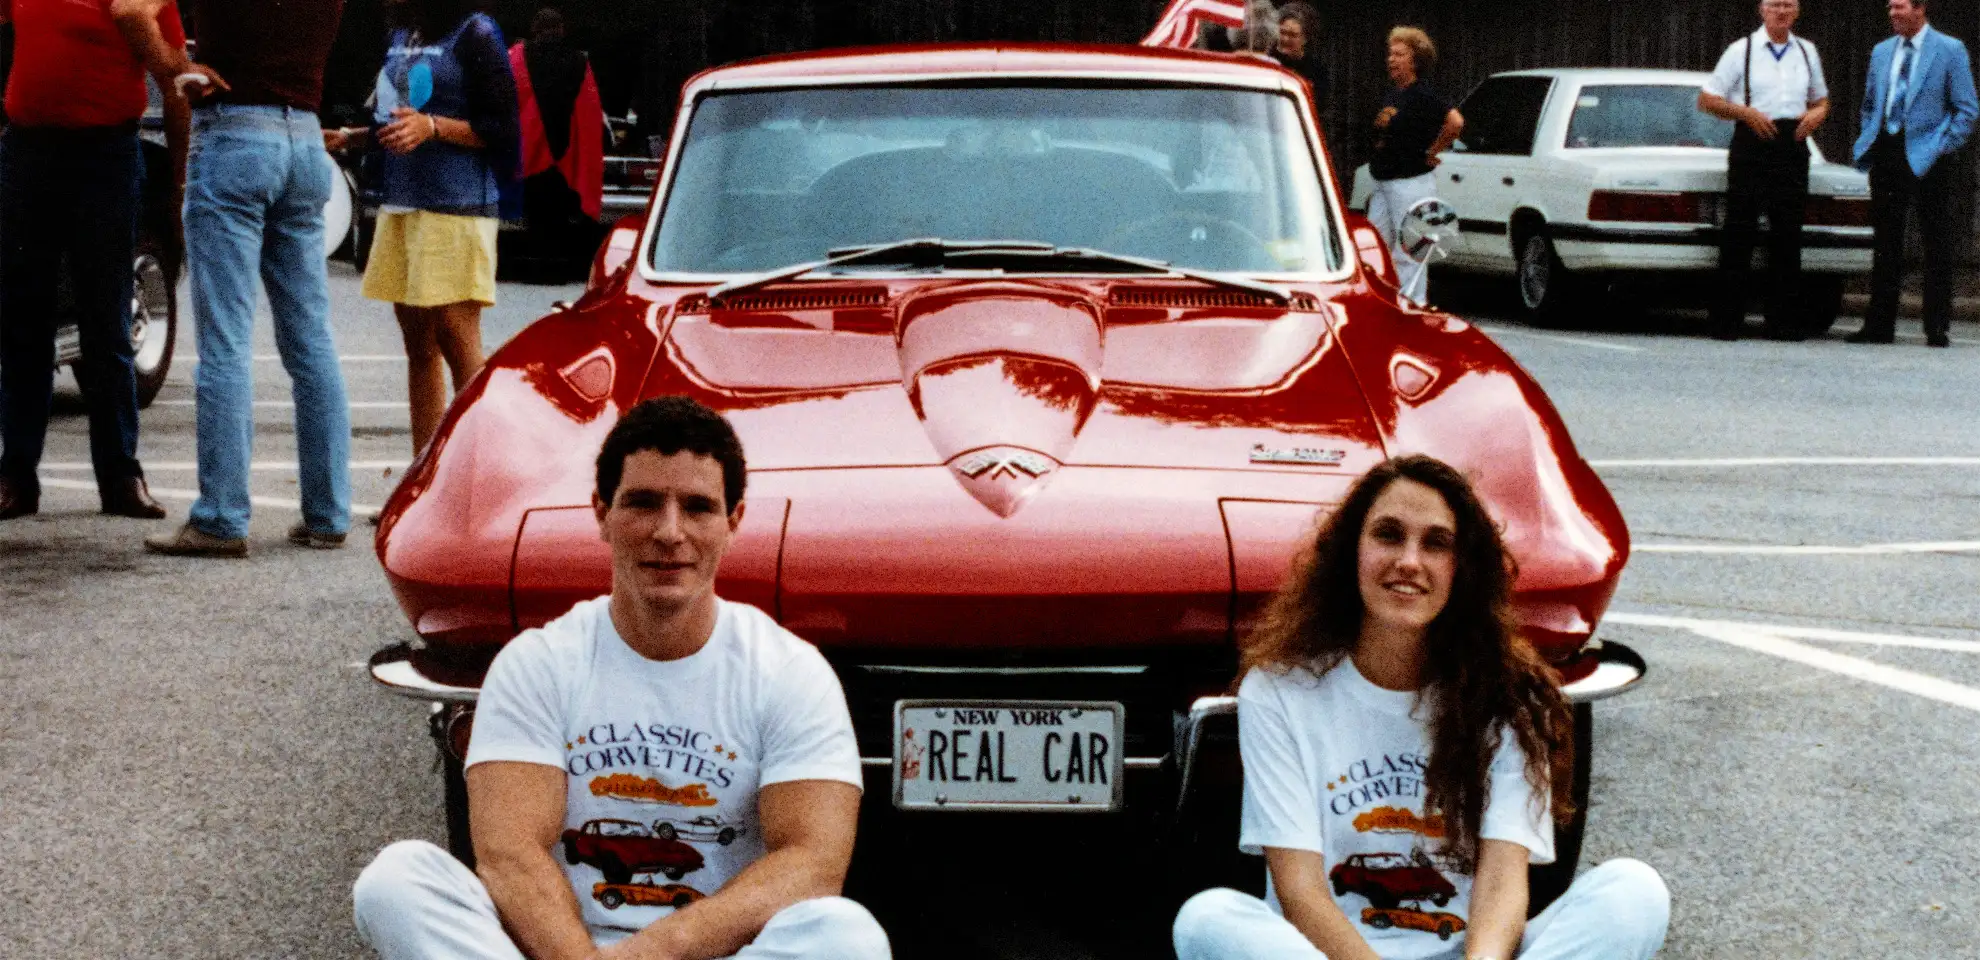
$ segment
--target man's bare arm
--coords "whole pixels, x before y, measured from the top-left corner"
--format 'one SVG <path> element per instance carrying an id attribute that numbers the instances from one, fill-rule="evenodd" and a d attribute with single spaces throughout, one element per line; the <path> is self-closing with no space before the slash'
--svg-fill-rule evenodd
<path id="1" fill-rule="evenodd" d="M 1306 850 L 1266 847 L 1264 855 L 1285 919 L 1330 960 L 1381 960 L 1328 893 L 1325 862 L 1322 854 Z"/>
<path id="2" fill-rule="evenodd" d="M 1830 114 L 1831 102 L 1827 97 L 1807 105 L 1808 109 L 1797 126 L 1796 139 L 1804 141 L 1818 131 Z"/>
<path id="3" fill-rule="evenodd" d="M 531 763 L 497 761 L 478 764 L 466 770 L 472 837 L 479 876 L 519 949 L 536 960 L 586 960 L 594 955 L 595 948 L 568 879 L 551 852 L 565 824 L 567 776 L 563 769 Z"/>
<path id="4" fill-rule="evenodd" d="M 111 11 L 116 25 L 135 55 L 163 88 L 170 88 L 175 77 L 189 73 L 204 76 L 215 89 L 226 90 L 231 89 L 221 76 L 211 68 L 191 61 L 182 47 L 176 47 L 166 41 L 157 23 L 158 15 L 171 0 L 113 0 Z"/>
<path id="5" fill-rule="evenodd" d="M 1701 91 L 1697 99 L 1696 107 L 1701 111 L 1746 126 L 1757 136 L 1764 140 L 1772 140 L 1777 132 L 1772 120 L 1763 113 L 1748 105 L 1736 104 L 1724 97 Z"/>
<path id="6" fill-rule="evenodd" d="M 759 791 L 758 808 L 768 854 L 732 878 L 718 893 L 685 907 L 599 955 L 617 960 L 703 960 L 735 954 L 752 942 L 776 913 L 802 900 L 839 895 L 850 862 L 860 805 L 860 789 L 838 781 L 806 780 L 769 785 Z"/>

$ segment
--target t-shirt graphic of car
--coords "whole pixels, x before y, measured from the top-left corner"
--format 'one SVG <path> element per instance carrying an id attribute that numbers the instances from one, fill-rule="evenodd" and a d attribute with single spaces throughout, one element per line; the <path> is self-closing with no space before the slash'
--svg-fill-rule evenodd
<path id="1" fill-rule="evenodd" d="M 712 841 L 726 846 L 745 833 L 746 828 L 710 815 L 701 815 L 688 820 L 665 818 L 653 820 L 652 831 L 654 836 L 669 840 L 680 839 L 691 841 Z"/>
<path id="2" fill-rule="evenodd" d="M 607 884 L 622 885 L 629 883 L 634 874 L 658 872 L 673 881 L 704 866 L 703 856 L 692 847 L 675 839 L 656 836 L 643 824 L 629 820 L 602 818 L 587 821 L 579 829 L 566 829 L 562 835 L 564 857 L 569 864 L 589 864 L 600 870 Z"/>
<path id="3" fill-rule="evenodd" d="M 630 904 L 634 906 L 660 906 L 680 908 L 704 898 L 705 894 L 689 886 L 675 883 L 659 884 L 630 884 L 598 883 L 593 886 L 592 892 L 593 898 L 608 910 L 615 910 L 623 905 Z"/>
<path id="4" fill-rule="evenodd" d="M 1334 894 L 1338 897 L 1350 892 L 1362 894 L 1376 908 L 1391 910 L 1404 901 L 1429 901 L 1438 906 L 1446 904 L 1456 893 L 1455 887 L 1438 871 L 1428 857 L 1419 850 L 1407 856 L 1399 853 L 1373 853 L 1352 855 L 1332 869 L 1329 874 Z"/>
<path id="5" fill-rule="evenodd" d="M 1462 918 L 1450 913 L 1420 911 L 1412 909 L 1390 909 L 1372 907 L 1362 910 L 1361 920 L 1364 925 L 1376 929 L 1397 928 L 1435 933 L 1441 940 L 1448 940 L 1457 933 L 1465 929 L 1466 924 Z"/>

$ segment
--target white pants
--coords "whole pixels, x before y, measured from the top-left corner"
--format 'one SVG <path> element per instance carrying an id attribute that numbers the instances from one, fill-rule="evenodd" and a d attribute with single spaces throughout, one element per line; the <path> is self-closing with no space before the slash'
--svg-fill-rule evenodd
<path id="1" fill-rule="evenodd" d="M 1669 893 L 1655 870 L 1635 859 L 1618 859 L 1605 862 L 1578 877 L 1560 898 L 1527 924 L 1517 955 L 1520 960 L 1649 960 L 1663 945 L 1669 918 Z M 1178 960 L 1325 960 L 1325 956 L 1292 925 L 1261 899 L 1230 889 L 1210 889 L 1185 902 L 1174 924 L 1174 943 Z M 1462 939 L 1453 940 L 1448 957 L 1462 957 Z"/>
<path id="2" fill-rule="evenodd" d="M 1400 248 L 1399 239 L 1403 218 L 1412 206 L 1421 200 L 1436 196 L 1435 174 L 1425 174 L 1416 177 L 1384 181 L 1376 180 L 1368 207 L 1368 215 L 1376 230 L 1389 245 L 1402 293 L 1418 305 L 1427 304 L 1428 272 L 1426 263 L 1416 261 Z"/>
<path id="3" fill-rule="evenodd" d="M 503 929 L 495 907 L 483 884 L 466 866 L 441 848 L 423 841 L 401 841 L 386 847 L 358 877 L 353 890 L 356 925 L 361 937 L 385 960 L 524 960 L 524 956 Z M 733 960 L 891 960 L 889 941 L 877 921 L 864 907 L 843 897 L 803 900 L 775 914 L 752 943 L 733 956 Z M 595 940 L 602 947 L 632 935 L 626 932 L 593 930 Z"/>

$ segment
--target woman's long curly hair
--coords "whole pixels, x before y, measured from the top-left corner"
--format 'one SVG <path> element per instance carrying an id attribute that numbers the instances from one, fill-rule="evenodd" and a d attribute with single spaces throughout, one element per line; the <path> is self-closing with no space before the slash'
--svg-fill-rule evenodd
<path id="1" fill-rule="evenodd" d="M 1376 500 L 1394 481 L 1411 480 L 1436 490 L 1455 515 L 1455 569 L 1447 603 L 1427 628 L 1424 703 L 1430 708 L 1431 752 L 1425 779 L 1425 811 L 1444 817 L 1446 842 L 1442 855 L 1466 874 L 1475 869 L 1479 835 L 1490 788 L 1489 769 L 1505 729 L 1510 727 L 1526 757 L 1526 777 L 1537 795 L 1551 794 L 1553 817 L 1564 824 L 1574 813 L 1571 787 L 1574 756 L 1572 711 L 1560 689 L 1558 675 L 1520 635 L 1509 604 L 1514 565 L 1490 516 L 1465 478 L 1449 465 L 1429 456 L 1413 455 L 1387 460 L 1358 481 L 1335 513 L 1321 524 L 1310 548 L 1302 554 L 1291 577 L 1241 644 L 1239 679 L 1254 668 L 1281 673 L 1303 667 L 1319 676 L 1339 665 L 1358 644 L 1365 610 L 1359 586 L 1358 549 L 1364 524 Z"/>

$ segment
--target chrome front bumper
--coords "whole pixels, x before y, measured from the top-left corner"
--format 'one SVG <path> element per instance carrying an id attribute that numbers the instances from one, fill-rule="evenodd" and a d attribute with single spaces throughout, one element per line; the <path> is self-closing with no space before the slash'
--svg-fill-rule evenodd
<path id="1" fill-rule="evenodd" d="M 478 699 L 479 688 L 452 685 L 432 678 L 421 671 L 413 661 L 414 648 L 408 643 L 401 643 L 377 651 L 369 660 L 368 669 L 373 680 L 390 692 L 409 698 L 432 702 L 457 703 L 472 703 Z"/>
<path id="2" fill-rule="evenodd" d="M 1598 641 L 1586 652 L 1596 658 L 1597 664 L 1595 670 L 1583 678 L 1563 686 L 1563 691 L 1571 703 L 1580 704 L 1613 697 L 1626 691 L 1642 680 L 1647 669 L 1644 659 L 1629 647 L 1609 641 Z"/>

